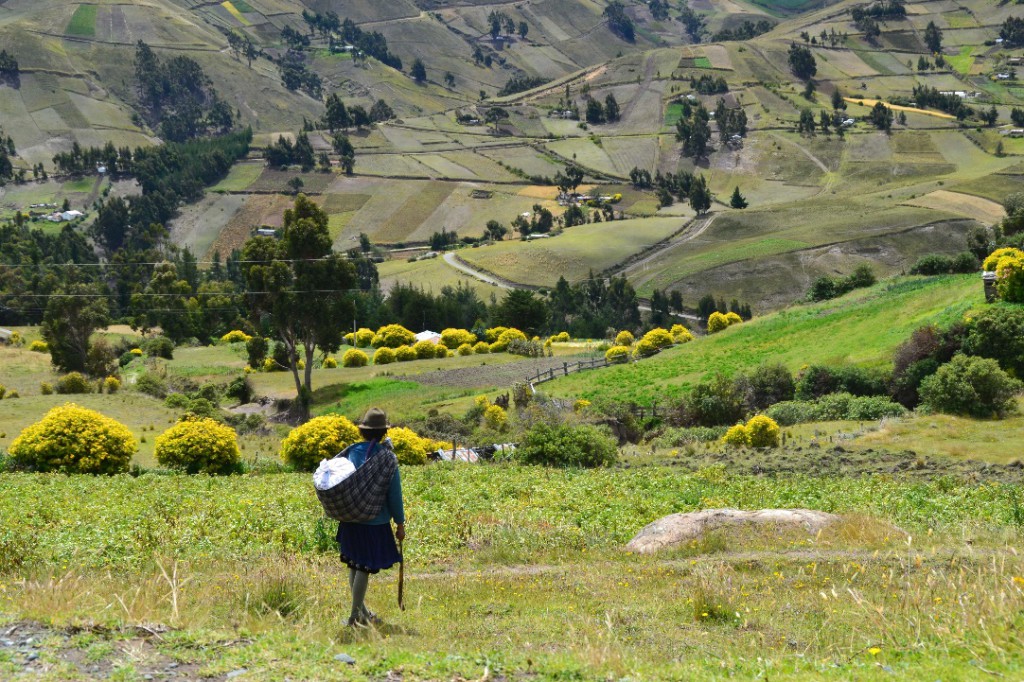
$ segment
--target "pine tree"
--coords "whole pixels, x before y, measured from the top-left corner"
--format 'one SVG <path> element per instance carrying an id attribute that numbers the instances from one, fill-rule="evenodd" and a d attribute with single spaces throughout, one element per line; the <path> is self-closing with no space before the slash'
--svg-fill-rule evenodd
<path id="1" fill-rule="evenodd" d="M 738 186 L 736 186 L 730 200 L 730 206 L 735 209 L 745 209 L 748 205 L 748 203 L 739 190 Z"/>

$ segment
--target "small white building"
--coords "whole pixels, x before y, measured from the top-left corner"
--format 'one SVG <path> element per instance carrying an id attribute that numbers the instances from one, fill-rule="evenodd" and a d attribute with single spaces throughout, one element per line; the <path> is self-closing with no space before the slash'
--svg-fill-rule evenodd
<path id="1" fill-rule="evenodd" d="M 441 342 L 441 336 L 439 333 L 428 330 L 415 334 L 414 338 L 416 343 L 423 341 L 428 341 L 436 345 Z"/>
<path id="2" fill-rule="evenodd" d="M 0 344 L 8 344 L 10 343 L 14 333 L 13 331 L 5 328 L 0 328 Z"/>

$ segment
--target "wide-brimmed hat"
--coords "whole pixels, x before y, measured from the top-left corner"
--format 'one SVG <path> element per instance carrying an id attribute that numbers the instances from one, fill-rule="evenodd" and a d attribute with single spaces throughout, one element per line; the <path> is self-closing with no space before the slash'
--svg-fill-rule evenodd
<path id="1" fill-rule="evenodd" d="M 371 408 L 365 414 L 360 422 L 356 425 L 362 429 L 385 429 L 390 428 L 385 412 L 379 408 Z"/>

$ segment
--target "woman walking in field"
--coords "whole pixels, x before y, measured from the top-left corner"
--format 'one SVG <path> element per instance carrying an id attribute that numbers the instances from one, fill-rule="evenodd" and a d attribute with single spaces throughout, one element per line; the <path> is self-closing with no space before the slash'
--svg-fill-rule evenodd
<path id="1" fill-rule="evenodd" d="M 348 626 L 363 626 L 380 623 L 380 619 L 365 606 L 369 575 L 391 567 L 403 560 L 394 539 L 405 540 L 405 520 L 400 475 L 396 467 L 386 498 L 379 515 L 364 523 L 340 522 L 337 534 L 341 561 L 349 567 L 349 581 L 352 597 L 352 606 Z M 389 427 L 385 411 L 372 407 L 357 426 L 364 441 L 351 446 L 342 453 L 357 470 L 371 458 L 383 456 L 394 457 L 391 442 L 386 436 Z M 392 519 L 397 525 L 393 535 L 391 526 Z"/>

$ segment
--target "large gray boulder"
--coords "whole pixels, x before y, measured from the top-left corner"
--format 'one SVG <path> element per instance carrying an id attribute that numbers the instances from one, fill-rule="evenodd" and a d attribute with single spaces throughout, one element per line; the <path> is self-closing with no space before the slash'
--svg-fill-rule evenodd
<path id="1" fill-rule="evenodd" d="M 731 509 L 711 509 L 665 516 L 644 527 L 628 544 L 626 549 L 634 553 L 649 554 L 664 549 L 674 548 L 699 539 L 711 531 L 748 525 L 771 526 L 780 530 L 802 530 L 813 535 L 840 518 L 835 515 L 815 510 L 801 509 L 770 509 L 751 511 Z"/>

